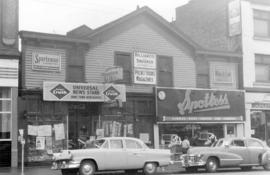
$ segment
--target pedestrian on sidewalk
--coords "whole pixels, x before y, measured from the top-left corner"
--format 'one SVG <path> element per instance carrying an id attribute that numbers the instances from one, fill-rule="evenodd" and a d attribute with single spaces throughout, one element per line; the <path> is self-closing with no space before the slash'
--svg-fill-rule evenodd
<path id="1" fill-rule="evenodd" d="M 177 160 L 180 156 L 182 152 L 182 142 L 180 137 L 176 135 L 175 134 L 172 138 L 170 143 L 168 147 L 170 148 L 171 154 L 172 152 L 174 156 L 173 157 L 174 160 Z"/>
<path id="2" fill-rule="evenodd" d="M 182 142 L 182 150 L 183 154 L 186 154 L 188 150 L 190 147 L 190 143 L 187 136 L 185 136 L 183 141 Z"/>

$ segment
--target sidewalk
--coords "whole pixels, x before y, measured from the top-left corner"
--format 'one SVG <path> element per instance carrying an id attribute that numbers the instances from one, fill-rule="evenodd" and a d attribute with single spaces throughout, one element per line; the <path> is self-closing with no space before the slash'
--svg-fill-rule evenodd
<path id="1" fill-rule="evenodd" d="M 24 168 L 24 175 L 62 175 L 60 170 L 51 170 L 49 166 L 28 166 Z M 163 168 L 159 168 L 158 170 L 158 174 L 162 174 L 177 173 L 178 173 L 184 170 L 178 167 L 180 166 L 176 164 Z M 17 168 L 0 168 L 0 175 L 21 175 L 21 168 L 19 167 Z M 125 174 L 119 171 L 118 172 L 114 172 L 96 173 L 99 174 Z"/>

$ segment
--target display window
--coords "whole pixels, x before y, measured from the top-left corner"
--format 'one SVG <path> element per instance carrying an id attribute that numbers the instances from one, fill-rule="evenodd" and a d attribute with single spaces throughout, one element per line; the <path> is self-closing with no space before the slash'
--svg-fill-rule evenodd
<path id="1" fill-rule="evenodd" d="M 12 122 L 11 117 L 11 110 L 12 112 L 11 106 L 12 102 L 11 97 L 11 89 L 9 88 L 4 87 L 0 87 L 0 140 L 7 139 L 11 139 Z"/>
<path id="2" fill-rule="evenodd" d="M 252 134 L 251 136 L 262 140 L 266 142 L 269 146 L 270 144 L 270 111 L 257 110 L 253 110 L 252 112 L 251 110 L 251 130 Z"/>
<path id="3" fill-rule="evenodd" d="M 208 139 L 213 137 L 217 139 L 219 138 L 223 138 L 224 136 L 224 124 L 218 124 L 214 123 L 216 124 L 163 124 L 159 125 L 160 146 L 162 148 L 164 148 L 168 147 L 171 138 L 176 135 L 180 137 L 182 141 L 186 135 L 187 136 L 190 142 L 191 146 L 208 146 Z"/>

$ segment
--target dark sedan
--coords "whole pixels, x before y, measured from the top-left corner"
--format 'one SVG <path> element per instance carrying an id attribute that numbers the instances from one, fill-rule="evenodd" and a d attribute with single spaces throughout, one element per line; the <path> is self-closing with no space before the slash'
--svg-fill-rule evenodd
<path id="1" fill-rule="evenodd" d="M 266 144 L 266 143 L 258 139 L 252 138 L 227 138 L 225 139 L 220 139 L 214 143 L 211 147 L 194 147 L 189 150 L 187 154 L 182 155 L 181 160 L 182 166 L 188 171 L 197 171 L 198 168 L 205 168 L 209 172 L 214 172 L 220 167 L 239 167 L 243 170 L 250 170 L 254 166 L 263 166 L 265 170 L 270 170 L 270 148 Z"/>

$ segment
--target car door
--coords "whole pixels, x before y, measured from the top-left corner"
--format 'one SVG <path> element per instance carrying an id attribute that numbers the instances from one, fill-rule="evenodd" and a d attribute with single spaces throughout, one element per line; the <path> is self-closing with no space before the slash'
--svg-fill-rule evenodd
<path id="1" fill-rule="evenodd" d="M 261 157 L 262 155 L 265 151 L 264 147 L 258 140 L 252 139 L 248 139 L 247 142 L 247 144 L 249 152 L 250 158 L 249 157 L 250 164 L 260 164 Z"/>
<path id="2" fill-rule="evenodd" d="M 105 169 L 108 170 L 113 170 L 124 169 L 127 165 L 127 158 L 126 152 L 123 145 L 123 140 L 120 138 L 116 138 L 114 139 L 110 139 L 109 142 L 109 149 L 105 150 L 106 152 L 106 157 L 104 158 L 105 164 Z"/>
<path id="3" fill-rule="evenodd" d="M 241 158 L 243 160 L 239 161 L 239 164 L 243 165 L 245 164 L 249 164 L 249 152 L 246 146 L 246 144 L 244 140 L 242 139 L 236 139 L 232 140 L 228 149 L 229 152 L 237 155 L 241 157 Z"/>
<path id="4" fill-rule="evenodd" d="M 130 139 L 125 139 L 126 148 L 127 154 L 127 158 L 128 168 L 131 169 L 138 169 L 143 167 L 146 157 L 145 151 L 146 151 L 141 143 L 138 141 Z"/>

